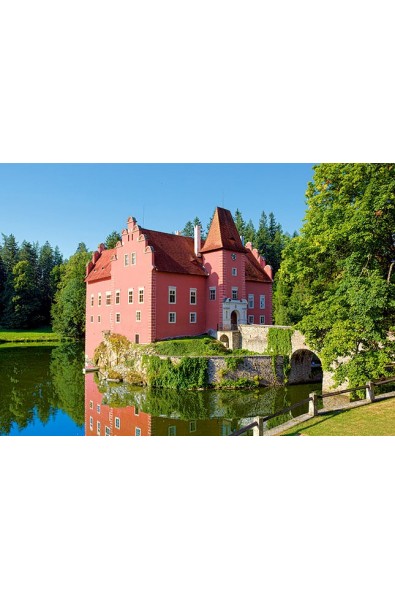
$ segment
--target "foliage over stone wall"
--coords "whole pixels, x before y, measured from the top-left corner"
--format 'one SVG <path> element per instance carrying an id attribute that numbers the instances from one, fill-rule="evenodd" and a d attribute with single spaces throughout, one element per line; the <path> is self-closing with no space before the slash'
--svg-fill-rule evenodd
<path id="1" fill-rule="evenodd" d="M 143 363 L 147 368 L 147 385 L 153 388 L 184 389 L 202 389 L 208 386 L 208 362 L 206 357 L 182 357 L 178 362 L 174 363 L 170 358 L 162 359 L 157 356 L 144 356 Z"/>
<path id="2" fill-rule="evenodd" d="M 107 380 L 123 380 L 130 383 L 156 388 L 179 390 L 217 388 L 221 389 L 248 388 L 260 385 L 276 385 L 282 382 L 282 358 L 277 357 L 249 355 L 199 356 L 163 357 L 156 354 L 155 344 L 145 345 L 132 344 L 126 337 L 116 334 L 108 334 L 94 352 L 94 363 Z M 274 360 L 274 369 L 270 366 Z"/>
<path id="3" fill-rule="evenodd" d="M 268 332 L 268 352 L 271 354 L 283 356 L 290 356 L 292 353 L 292 344 L 291 340 L 293 331 L 292 329 L 285 329 L 270 328 Z"/>
<path id="4" fill-rule="evenodd" d="M 268 332 L 268 352 L 273 356 L 273 367 L 274 373 L 276 368 L 276 360 L 278 356 L 283 356 L 283 371 L 284 383 L 287 382 L 291 366 L 290 363 L 290 357 L 292 353 L 292 339 L 293 329 L 284 329 L 270 328 Z"/>

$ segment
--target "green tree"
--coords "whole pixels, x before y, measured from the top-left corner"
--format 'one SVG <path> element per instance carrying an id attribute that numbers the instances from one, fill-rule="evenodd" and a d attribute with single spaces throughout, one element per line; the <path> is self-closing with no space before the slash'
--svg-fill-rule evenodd
<path id="1" fill-rule="evenodd" d="M 245 229 L 246 225 L 244 219 L 243 219 L 241 211 L 237 208 L 234 215 L 234 220 L 237 230 L 239 234 L 242 239 L 245 235 Z"/>
<path id="2" fill-rule="evenodd" d="M 117 242 L 122 240 L 121 236 L 118 232 L 114 230 L 107 237 L 105 241 L 105 246 L 106 244 L 107 249 L 112 249 L 116 247 Z"/>
<path id="3" fill-rule="evenodd" d="M 308 343 L 319 352 L 325 369 L 333 369 L 335 381 L 339 383 L 349 380 L 351 385 L 359 385 L 371 378 L 378 378 L 386 374 L 385 366 L 395 358 L 395 348 L 388 333 L 394 330 L 395 303 L 394 276 L 392 266 L 395 259 L 394 237 L 395 229 L 395 167 L 391 164 L 338 164 L 316 165 L 313 181 L 309 182 L 306 194 L 308 206 L 304 223 L 299 236 L 291 239 L 284 251 L 284 257 L 278 276 L 275 303 L 276 324 L 294 323 L 305 333 Z M 345 357 L 347 362 L 336 363 L 338 357 Z"/>
<path id="4" fill-rule="evenodd" d="M 193 221 L 188 221 L 185 225 L 182 231 L 182 235 L 190 237 L 194 237 L 194 227 L 198 224 L 201 228 L 201 234 L 203 238 L 204 234 L 204 233 L 202 224 L 199 218 L 196 216 Z"/>
<path id="5" fill-rule="evenodd" d="M 256 235 L 256 242 L 257 248 L 262 256 L 266 256 L 270 243 L 270 239 L 268 226 L 266 212 L 262 211 Z"/>
<path id="6" fill-rule="evenodd" d="M 54 252 L 48 241 L 46 241 L 44 245 L 40 249 L 38 259 L 38 287 L 40 295 L 40 314 L 43 321 L 46 325 L 50 323 L 50 311 L 54 296 L 54 290 L 51 279 L 51 274 L 55 265 Z"/>
<path id="7" fill-rule="evenodd" d="M 19 247 L 13 234 L 7 235 L 2 234 L 3 239 L 3 243 L 0 247 L 0 256 L 2 260 L 3 268 L 3 286 L 2 295 L 0 299 L 1 309 L 1 323 L 5 326 L 12 326 L 14 313 L 12 300 L 14 291 L 14 279 L 13 270 L 18 260 Z"/>
<path id="8" fill-rule="evenodd" d="M 194 235 L 194 228 L 192 221 L 189 220 L 185 225 L 182 231 L 182 235 L 189 237 L 193 237 Z"/>
<path id="9" fill-rule="evenodd" d="M 247 222 L 247 223 L 244 228 L 244 243 L 251 242 L 254 248 L 256 245 L 256 232 L 255 227 L 251 219 Z"/>
<path id="10" fill-rule="evenodd" d="M 13 314 L 10 324 L 16 328 L 26 328 L 37 325 L 40 321 L 39 308 L 40 310 L 40 301 L 37 288 L 35 268 L 33 264 L 26 260 L 21 260 L 15 265 L 13 270 L 14 284 L 13 297 L 12 295 Z"/>
<path id="11" fill-rule="evenodd" d="M 60 268 L 60 280 L 51 311 L 53 330 L 63 338 L 80 339 L 84 336 L 85 330 L 85 313 L 86 291 L 85 280 L 86 265 L 90 259 L 90 255 L 84 243 L 80 243 L 75 254 Z"/>

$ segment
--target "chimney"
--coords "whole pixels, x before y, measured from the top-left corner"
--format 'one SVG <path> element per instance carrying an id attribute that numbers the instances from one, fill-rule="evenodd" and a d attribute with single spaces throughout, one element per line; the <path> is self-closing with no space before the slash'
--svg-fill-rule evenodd
<path id="1" fill-rule="evenodd" d="M 196 256 L 200 256 L 201 250 L 201 229 L 200 225 L 195 225 L 194 228 L 194 252 Z"/>

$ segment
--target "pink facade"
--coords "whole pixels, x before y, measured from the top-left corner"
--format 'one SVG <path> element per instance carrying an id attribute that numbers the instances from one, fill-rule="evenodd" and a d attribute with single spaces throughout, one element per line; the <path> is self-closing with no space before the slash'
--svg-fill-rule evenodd
<path id="1" fill-rule="evenodd" d="M 122 240 L 114 250 L 106 250 L 103 245 L 99 246 L 87 268 L 86 331 L 86 358 L 92 359 L 95 348 L 101 343 L 104 331 L 122 334 L 132 341 L 144 344 L 167 338 L 198 335 L 208 332 L 213 335 L 219 330 L 227 330 L 249 322 L 272 324 L 272 270 L 250 245 L 243 246 L 229 211 L 217 207 L 206 241 L 200 249 L 200 232 L 195 230 L 195 239 L 183 236 L 158 232 L 139 227 L 133 218 L 129 218 L 126 229 L 122 233 Z"/>

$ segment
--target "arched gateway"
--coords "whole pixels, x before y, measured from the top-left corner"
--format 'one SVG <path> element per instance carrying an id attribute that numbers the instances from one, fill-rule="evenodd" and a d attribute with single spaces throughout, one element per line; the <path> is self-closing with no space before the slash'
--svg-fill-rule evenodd
<path id="1" fill-rule="evenodd" d="M 239 320 L 239 316 L 238 311 L 234 310 L 231 313 L 231 328 L 232 330 L 236 330 L 238 326 Z"/>
<path id="2" fill-rule="evenodd" d="M 290 369 L 288 377 L 288 384 L 305 383 L 309 383 L 320 382 L 323 377 L 321 362 L 317 355 L 311 351 L 306 349 L 299 349 L 292 353 L 290 364 Z"/>

